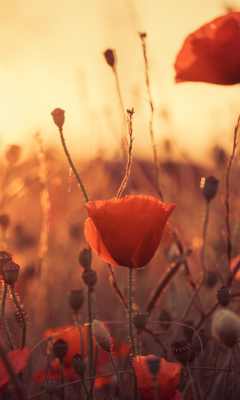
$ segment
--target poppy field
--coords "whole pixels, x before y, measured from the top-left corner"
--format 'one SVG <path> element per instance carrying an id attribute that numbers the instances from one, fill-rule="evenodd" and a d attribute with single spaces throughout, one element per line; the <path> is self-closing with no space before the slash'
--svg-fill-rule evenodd
<path id="1" fill-rule="evenodd" d="M 117 73 L 115 52 L 108 48 L 104 53 L 107 66 L 115 74 L 121 109 L 126 126 L 123 130 L 118 154 L 110 161 L 101 157 L 83 162 L 72 158 L 64 126 L 67 113 L 59 107 L 48 111 L 63 151 L 45 150 L 40 133 L 36 134 L 36 151 L 26 160 L 22 160 L 20 146 L 12 145 L 4 149 L 1 165 L 0 232 L 1 321 L 0 350 L 0 399 L 123 400 L 191 400 L 240 399 L 240 320 L 239 316 L 240 280 L 239 232 L 240 228 L 239 147 L 240 117 L 236 117 L 236 123 L 232 135 L 232 149 L 231 153 L 217 145 L 212 153 L 211 166 L 206 167 L 188 161 L 183 163 L 173 160 L 170 153 L 160 160 L 154 134 L 154 105 L 151 95 L 147 53 L 147 33 L 139 33 L 143 51 L 150 116 L 148 136 L 152 147 L 152 160 L 143 160 L 134 156 L 134 143 L 137 138 L 134 129 L 134 121 L 138 113 L 133 109 L 123 110 Z M 176 82 L 202 82 L 218 85 L 232 85 L 240 83 L 240 12 L 230 12 L 205 24 L 187 37 L 175 60 Z"/>

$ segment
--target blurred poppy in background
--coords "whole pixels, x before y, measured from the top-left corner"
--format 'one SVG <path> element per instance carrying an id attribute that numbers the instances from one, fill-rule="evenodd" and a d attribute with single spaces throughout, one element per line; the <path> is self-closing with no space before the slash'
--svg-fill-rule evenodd
<path id="1" fill-rule="evenodd" d="M 171 363 L 160 357 L 160 367 L 157 376 L 158 391 L 159 399 L 164 400 L 180 400 L 182 396 L 180 392 L 176 390 L 178 386 L 181 372 L 181 365 L 176 363 Z M 148 368 L 147 363 L 147 359 L 153 357 L 151 354 L 147 356 L 138 356 L 134 357 L 133 362 L 134 370 L 137 378 L 138 388 L 143 397 L 144 400 L 155 400 L 153 381 L 152 376 Z M 188 400 L 192 399 L 189 396 L 187 399 Z"/>
<path id="2" fill-rule="evenodd" d="M 175 66 L 176 75 L 175 79 L 176 83 L 188 81 L 203 82 L 224 85 L 233 85 L 240 82 L 240 12 L 232 12 L 217 18 L 203 26 L 187 37 L 176 59 Z"/>
<path id="3" fill-rule="evenodd" d="M 25 346 L 22 350 L 18 349 L 12 351 L 7 354 L 7 356 L 16 374 L 20 373 L 23 370 L 26 365 L 29 358 L 29 349 Z M 1 391 L 6 387 L 10 380 L 10 377 L 8 373 L 4 363 L 2 359 L 0 359 L 0 391 Z"/>
<path id="4" fill-rule="evenodd" d="M 115 198 L 107 201 L 92 201 L 85 204 L 90 218 L 85 222 L 85 236 L 88 243 L 93 250 L 105 261 L 115 266 L 122 266 L 136 269 L 144 267 L 153 257 L 160 243 L 165 225 L 168 219 L 175 207 L 175 204 L 168 203 L 164 203 L 151 196 L 129 196 L 119 199 Z"/>

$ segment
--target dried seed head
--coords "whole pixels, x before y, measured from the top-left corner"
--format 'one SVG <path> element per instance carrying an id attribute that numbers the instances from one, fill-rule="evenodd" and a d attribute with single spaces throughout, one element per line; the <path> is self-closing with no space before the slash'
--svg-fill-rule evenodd
<path id="1" fill-rule="evenodd" d="M 57 390 L 57 384 L 56 380 L 50 379 L 52 380 L 46 380 L 43 385 L 43 387 L 46 393 L 50 395 L 53 395 Z"/>
<path id="2" fill-rule="evenodd" d="M 227 306 L 229 303 L 231 299 L 231 292 L 229 288 L 223 285 L 217 291 L 217 297 L 219 304 L 221 304 L 223 306 Z"/>
<path id="3" fill-rule="evenodd" d="M 55 356 L 61 360 L 65 357 L 68 352 L 68 343 L 64 340 L 60 338 L 60 339 L 53 343 L 53 352 Z"/>
<path id="4" fill-rule="evenodd" d="M 9 285 L 14 287 L 15 283 L 18 281 L 20 266 L 12 261 L 10 261 L 3 267 L 3 271 L 4 281 Z"/>
<path id="5" fill-rule="evenodd" d="M 81 308 L 84 302 L 84 294 L 83 290 L 73 289 L 72 289 L 69 294 L 68 297 L 69 303 L 71 308 L 76 311 L 80 308 Z"/>
<path id="6" fill-rule="evenodd" d="M 102 54 L 104 54 L 106 61 L 110 67 L 111 66 L 113 68 L 116 62 L 116 58 L 115 53 L 112 49 L 108 49 Z"/>
<path id="7" fill-rule="evenodd" d="M 181 362 L 184 365 L 186 365 L 191 355 L 191 346 L 189 342 L 184 339 L 180 339 L 172 342 L 171 346 L 170 346 L 173 353 L 177 361 Z"/>
<path id="8" fill-rule="evenodd" d="M 169 329 L 170 325 L 170 324 L 165 323 L 167 322 L 171 322 L 172 320 L 172 318 L 170 312 L 165 309 L 163 309 L 160 314 L 159 317 L 160 325 L 163 330 L 167 331 Z"/>
<path id="9" fill-rule="evenodd" d="M 6 264 L 10 261 L 12 261 L 12 256 L 13 258 L 12 254 L 8 253 L 5 251 L 0 251 L 0 274 L 3 275 L 3 269 Z"/>
<path id="10" fill-rule="evenodd" d="M 206 179 L 202 177 L 201 184 L 202 193 L 206 200 L 209 201 L 213 199 L 216 196 L 218 188 L 219 181 L 213 176 L 211 176 Z"/>
<path id="11" fill-rule="evenodd" d="M 147 311 L 140 309 L 138 309 L 133 312 L 133 322 L 136 328 L 137 329 L 139 330 L 144 328 L 146 326 L 148 317 L 148 312 L 145 312 Z"/>
<path id="12" fill-rule="evenodd" d="M 98 320 L 94 320 L 92 324 L 92 328 L 94 337 L 98 345 L 104 350 L 108 352 L 112 351 L 111 350 L 111 339 L 110 335 L 107 330 Z"/>
<path id="13" fill-rule="evenodd" d="M 204 329 L 201 329 L 198 333 L 200 340 L 199 339 L 195 332 L 192 339 L 192 346 L 195 352 L 198 353 L 199 353 L 206 348 L 208 340 L 208 337 L 205 332 Z M 202 342 L 202 346 L 201 348 L 201 344 Z M 200 341 L 201 339 L 201 343 Z"/>
<path id="14" fill-rule="evenodd" d="M 2 213 L 0 216 L 0 226 L 2 226 L 4 230 L 6 230 L 10 224 L 10 219 L 8 214 Z"/>
<path id="15" fill-rule="evenodd" d="M 158 373 L 160 366 L 160 358 L 158 357 L 152 356 L 147 358 L 147 364 L 148 368 L 152 375 L 156 375 Z"/>
<path id="16" fill-rule="evenodd" d="M 5 154 L 6 159 L 10 165 L 13 165 L 18 162 L 20 155 L 21 151 L 21 147 L 17 145 L 10 145 L 5 153 Z"/>
<path id="17" fill-rule="evenodd" d="M 89 250 L 86 248 L 84 248 L 79 254 L 78 259 L 81 266 L 85 269 L 89 268 L 88 267 L 89 261 Z"/>
<path id="18" fill-rule="evenodd" d="M 90 272 L 90 279 L 88 282 L 88 271 L 86 270 L 84 270 L 82 274 L 82 278 L 85 284 L 91 287 L 92 287 L 96 284 L 97 280 L 97 275 L 96 271 L 91 269 Z"/>
<path id="19" fill-rule="evenodd" d="M 240 321 L 238 316 L 233 312 L 229 310 L 223 309 L 219 309 L 221 310 L 216 311 L 213 317 L 212 322 L 212 327 L 213 335 L 221 342 L 228 347 L 233 347 L 238 343 L 240 335 Z"/>
<path id="20" fill-rule="evenodd" d="M 73 358 L 72 359 L 72 365 L 74 370 L 79 376 L 83 376 L 85 374 L 86 370 L 86 362 L 83 356 L 79 355 L 80 354 L 75 354 Z"/>
<path id="21" fill-rule="evenodd" d="M 54 122 L 60 130 L 61 130 L 65 120 L 65 111 L 60 108 L 55 108 L 51 113 Z"/>

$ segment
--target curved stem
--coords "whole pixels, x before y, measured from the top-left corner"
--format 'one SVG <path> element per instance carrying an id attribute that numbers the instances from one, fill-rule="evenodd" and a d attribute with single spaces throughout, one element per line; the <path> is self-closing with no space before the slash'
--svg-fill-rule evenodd
<path id="1" fill-rule="evenodd" d="M 5 333 L 6 333 L 7 339 L 9 343 L 12 352 L 14 350 L 14 346 L 10 335 L 6 321 L 5 314 L 5 307 L 7 294 L 8 286 L 4 281 L 4 288 L 2 300 L 1 313 L 2 321 Z"/>
<path id="2" fill-rule="evenodd" d="M 112 364 L 114 368 L 115 373 L 118 381 L 119 386 L 120 398 L 122 400 L 124 399 L 123 392 L 122 384 L 121 381 L 120 376 L 116 367 L 116 365 L 111 352 L 110 350 L 109 355 L 109 356 L 111 360 Z"/>
<path id="3" fill-rule="evenodd" d="M 21 317 L 22 323 L 22 339 L 21 348 L 22 350 L 25 346 L 26 340 L 26 319 L 21 307 L 18 301 L 15 291 L 14 287 L 11 287 L 11 293 L 16 306 L 19 313 Z"/>

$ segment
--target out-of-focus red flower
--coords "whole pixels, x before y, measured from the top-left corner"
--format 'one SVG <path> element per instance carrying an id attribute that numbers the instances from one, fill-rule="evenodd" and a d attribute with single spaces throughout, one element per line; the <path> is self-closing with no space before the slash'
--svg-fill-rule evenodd
<path id="1" fill-rule="evenodd" d="M 240 21 L 240 12 L 232 12 L 217 18 L 203 26 L 187 37 L 176 59 L 175 66 L 176 74 L 175 81 L 178 82 L 190 81 L 212 83 L 222 85 L 232 85 L 240 82 L 240 29 L 239 25 Z"/>
<path id="2" fill-rule="evenodd" d="M 175 204 L 163 203 L 151 196 L 127 196 L 121 199 L 113 199 L 105 201 L 92 201 L 85 204 L 90 218 L 86 221 L 85 228 L 85 233 L 86 239 L 92 249 L 105 261 L 116 266 L 123 266 L 136 269 L 144 267 L 153 257 L 160 243 L 165 225 L 168 219 L 175 207 Z"/>
<path id="3" fill-rule="evenodd" d="M 26 365 L 29 358 L 29 349 L 25 346 L 22 350 L 18 349 L 12 351 L 7 354 L 7 356 L 16 374 L 17 374 L 23 370 Z M 5 366 L 4 362 L 1 358 L 0 361 L 0 391 L 2 391 L 7 385 L 10 380 L 10 378 Z"/>
<path id="4" fill-rule="evenodd" d="M 180 400 L 182 395 L 177 389 L 179 382 L 181 370 L 181 364 L 167 362 L 165 359 L 161 358 L 160 361 L 160 368 L 157 374 L 157 378 L 159 397 L 162 400 Z M 146 356 L 138 356 L 133 358 L 133 364 L 137 380 L 139 390 L 145 400 L 155 400 L 153 383 L 152 376 L 148 368 L 147 363 L 147 359 L 153 356 L 150 355 Z M 192 399 L 188 397 L 188 400 Z"/>
<path id="5" fill-rule="evenodd" d="M 56 328 L 45 331 L 43 337 L 47 338 L 61 331 L 66 331 L 56 336 L 55 335 L 54 341 L 60 338 L 68 342 L 69 348 L 67 355 L 63 358 L 64 375 L 67 380 L 72 381 L 79 379 L 79 377 L 75 372 L 72 366 L 72 362 L 71 361 L 75 354 L 81 354 L 81 346 L 79 333 L 78 329 L 66 330 L 75 327 L 72 325 L 65 326 Z M 58 360 L 54 360 L 50 365 L 46 376 L 46 367 L 43 368 L 36 373 L 35 373 L 33 378 L 35 382 L 41 383 L 46 379 L 53 379 L 60 380 L 60 369 Z M 109 372 L 110 371 L 112 372 L 110 359 L 108 354 L 99 347 L 99 351 L 97 367 L 97 375 L 101 375 Z M 112 338 L 112 347 L 111 352 L 116 359 L 129 355 L 131 351 L 130 347 L 124 342 L 119 343 L 116 339 Z M 94 386 L 96 388 L 100 388 L 111 383 L 113 376 L 106 377 L 97 379 L 96 378 Z M 84 343 L 84 357 L 87 357 L 87 326 L 82 326 L 83 339 Z M 95 350 L 96 343 L 93 336 L 93 349 Z"/>

